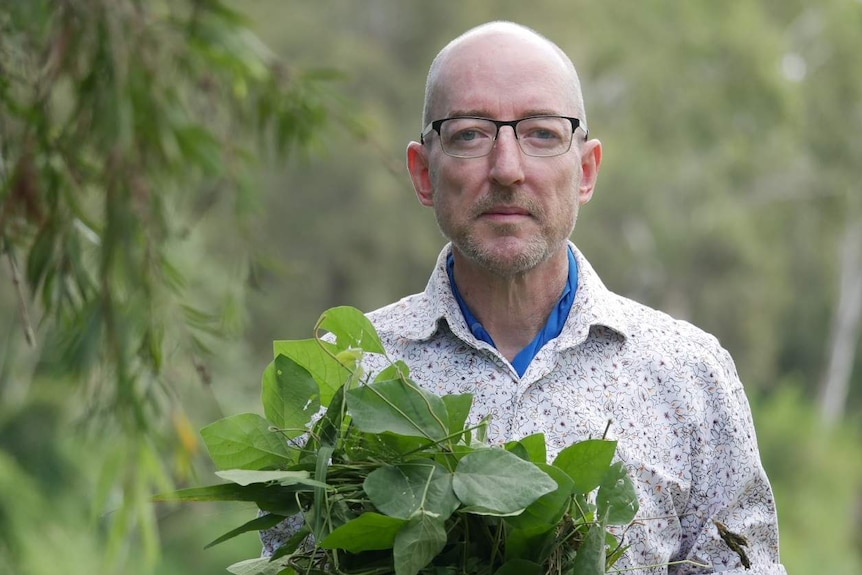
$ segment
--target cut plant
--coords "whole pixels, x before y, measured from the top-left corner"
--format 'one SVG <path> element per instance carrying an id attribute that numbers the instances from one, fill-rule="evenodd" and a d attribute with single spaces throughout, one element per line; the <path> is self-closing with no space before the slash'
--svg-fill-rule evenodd
<path id="1" fill-rule="evenodd" d="M 533 435 L 501 445 L 489 445 L 483 436 L 487 421 L 469 425 L 471 395 L 435 396 L 412 381 L 408 365 L 390 360 L 371 322 L 356 308 L 340 307 L 327 310 L 318 321 L 313 339 L 275 342 L 275 357 L 262 377 L 263 417 L 255 414 L 236 414 L 205 427 L 201 432 L 220 477 L 229 483 L 182 490 L 157 498 L 177 501 L 255 501 L 262 514 L 213 541 L 214 545 L 246 531 L 266 529 L 292 516 L 299 527 L 272 557 L 248 559 L 227 568 L 236 575 L 349 574 L 353 575 L 546 574 L 601 575 L 627 550 L 623 534 L 639 508 L 635 489 L 622 463 L 613 461 L 617 442 L 594 438 L 565 447 L 549 465 L 543 435 Z M 379 370 L 365 369 L 371 364 L 385 366 Z"/>

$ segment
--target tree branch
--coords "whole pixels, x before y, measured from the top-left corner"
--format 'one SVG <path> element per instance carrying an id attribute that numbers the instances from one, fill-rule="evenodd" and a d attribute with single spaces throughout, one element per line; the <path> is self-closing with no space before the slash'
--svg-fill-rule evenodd
<path id="1" fill-rule="evenodd" d="M 14 256 L 7 244 L 4 249 L 10 268 L 12 276 L 12 282 L 15 287 L 18 300 L 18 307 L 24 330 L 25 340 L 30 347 L 35 347 L 35 337 L 31 322 L 19 272 Z"/>

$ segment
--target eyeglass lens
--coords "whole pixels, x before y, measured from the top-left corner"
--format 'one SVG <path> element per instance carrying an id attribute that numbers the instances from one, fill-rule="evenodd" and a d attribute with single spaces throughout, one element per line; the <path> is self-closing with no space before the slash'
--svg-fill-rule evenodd
<path id="1" fill-rule="evenodd" d="M 516 125 L 516 137 L 524 154 L 535 156 L 552 156 L 564 153 L 569 149 L 573 135 L 571 122 L 567 118 L 553 117 L 537 117 L 520 120 Z M 479 157 L 489 154 L 494 145 L 498 129 L 496 124 L 490 120 L 471 118 L 455 118 L 444 121 L 440 128 L 441 142 L 445 153 L 459 157 Z"/>

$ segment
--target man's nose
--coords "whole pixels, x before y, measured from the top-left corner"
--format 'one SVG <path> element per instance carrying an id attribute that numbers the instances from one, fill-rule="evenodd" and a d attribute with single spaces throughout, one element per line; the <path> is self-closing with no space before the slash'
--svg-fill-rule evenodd
<path id="1" fill-rule="evenodd" d="M 523 166 L 523 154 L 514 131 L 510 126 L 502 126 L 498 132 L 491 155 L 492 161 L 490 176 L 497 183 L 507 186 L 519 183 L 524 179 Z"/>

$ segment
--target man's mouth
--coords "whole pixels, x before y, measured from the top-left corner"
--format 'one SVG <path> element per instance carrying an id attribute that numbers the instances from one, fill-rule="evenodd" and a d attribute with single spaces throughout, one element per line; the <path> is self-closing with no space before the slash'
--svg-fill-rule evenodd
<path id="1" fill-rule="evenodd" d="M 530 210 L 517 206 L 509 206 L 504 205 L 500 206 L 494 206 L 481 212 L 481 217 L 483 217 L 507 221 L 531 216 Z"/>

